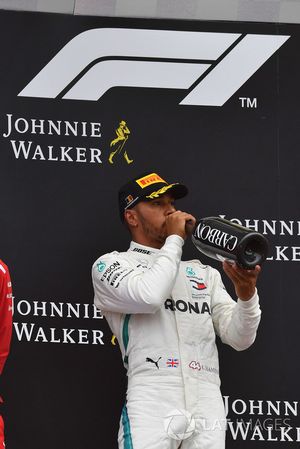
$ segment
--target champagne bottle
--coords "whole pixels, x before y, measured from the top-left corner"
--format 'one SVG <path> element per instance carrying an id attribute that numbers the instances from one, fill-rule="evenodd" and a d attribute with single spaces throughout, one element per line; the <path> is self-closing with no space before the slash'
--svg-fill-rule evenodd
<path id="1" fill-rule="evenodd" d="M 268 249 L 268 242 L 265 236 L 257 232 L 224 219 L 217 217 L 208 217 L 200 219 L 197 223 L 192 236 L 192 241 L 197 249 L 206 255 L 217 260 L 222 261 L 227 260 L 236 262 L 241 267 L 247 269 L 254 269 L 256 265 L 261 265 L 267 257 Z"/>

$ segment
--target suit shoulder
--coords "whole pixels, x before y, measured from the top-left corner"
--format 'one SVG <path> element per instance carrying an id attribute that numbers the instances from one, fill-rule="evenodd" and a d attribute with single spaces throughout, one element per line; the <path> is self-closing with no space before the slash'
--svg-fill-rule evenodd
<path id="1" fill-rule="evenodd" d="M 6 264 L 0 259 L 0 275 L 4 275 L 8 272 L 8 268 Z"/>
<path id="2" fill-rule="evenodd" d="M 109 264 L 111 264 L 119 262 L 126 259 L 126 254 L 127 254 L 126 250 L 125 252 L 112 251 L 112 252 L 107 253 L 100 256 L 93 264 L 93 268 L 97 267 L 98 269 L 102 267 L 103 267 L 103 269 Z"/>

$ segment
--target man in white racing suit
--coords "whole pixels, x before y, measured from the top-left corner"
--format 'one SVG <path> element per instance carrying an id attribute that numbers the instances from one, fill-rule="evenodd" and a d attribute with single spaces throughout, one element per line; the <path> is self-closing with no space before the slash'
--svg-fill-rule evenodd
<path id="1" fill-rule="evenodd" d="M 246 270 L 226 262 L 222 263 L 224 270 L 233 282 L 238 300 L 234 301 L 225 290 L 219 272 L 211 267 L 202 265 L 199 260 L 181 261 L 182 249 L 185 239 L 195 226 L 195 219 L 192 215 L 175 209 L 174 200 L 187 195 L 187 188 L 180 183 L 169 184 L 155 173 L 147 173 L 128 182 L 119 192 L 120 215 L 131 233 L 132 241 L 127 252 L 113 252 L 102 256 L 94 263 L 92 272 L 95 295 L 95 304 L 101 309 L 119 343 L 128 375 L 127 400 L 122 412 L 118 441 L 120 449 L 224 449 L 226 421 L 220 387 L 218 356 L 215 340 L 217 333 L 223 342 L 239 351 L 247 348 L 254 342 L 260 318 L 260 312 L 256 284 L 260 269 L 257 265 L 254 270 Z"/>

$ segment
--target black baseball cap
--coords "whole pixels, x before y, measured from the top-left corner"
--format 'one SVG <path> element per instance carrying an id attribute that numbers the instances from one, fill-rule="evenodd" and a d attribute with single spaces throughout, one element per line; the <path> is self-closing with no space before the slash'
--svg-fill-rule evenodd
<path id="1" fill-rule="evenodd" d="M 124 211 L 133 207 L 141 201 L 150 201 L 166 193 L 169 193 L 176 199 L 182 198 L 188 194 L 188 190 L 186 186 L 177 182 L 175 183 L 169 183 L 162 178 L 161 176 L 154 172 L 145 172 L 123 185 L 119 190 L 118 196 L 120 217 L 123 222 L 124 220 Z"/>

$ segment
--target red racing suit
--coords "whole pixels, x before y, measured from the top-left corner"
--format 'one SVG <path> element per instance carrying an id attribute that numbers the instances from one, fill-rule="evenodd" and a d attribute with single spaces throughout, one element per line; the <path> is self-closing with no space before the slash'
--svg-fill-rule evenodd
<path id="1" fill-rule="evenodd" d="M 8 268 L 0 259 L 0 375 L 1 375 L 7 358 L 9 353 L 12 331 L 12 315 L 13 311 L 12 300 L 12 291 L 10 275 Z M 4 441 L 4 425 L 2 416 L 0 414 L 0 449 L 5 446 Z M 0 397 L 0 402 L 3 403 L 1 396 Z"/>

